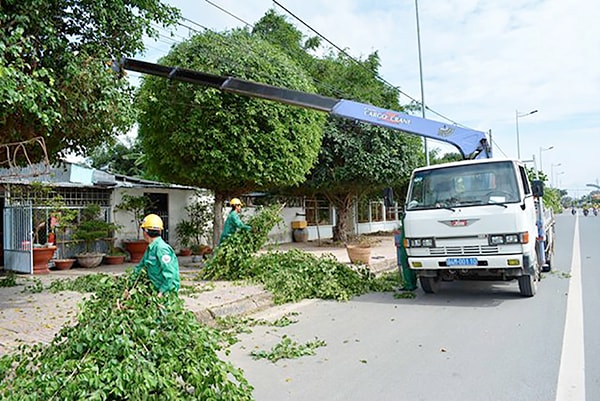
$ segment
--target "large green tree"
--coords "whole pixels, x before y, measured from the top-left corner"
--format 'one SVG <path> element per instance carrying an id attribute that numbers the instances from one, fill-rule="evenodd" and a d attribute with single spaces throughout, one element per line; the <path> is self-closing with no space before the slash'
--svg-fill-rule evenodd
<path id="1" fill-rule="evenodd" d="M 68 152 L 81 154 L 113 138 L 115 132 L 125 133 L 134 120 L 131 98 L 132 92 L 126 80 L 117 80 L 110 66 L 110 59 L 133 55 L 143 50 L 143 36 L 157 36 L 153 23 L 168 26 L 178 19 L 178 10 L 164 4 L 159 0 L 0 0 L 0 105 L 0 143 L 16 142 L 40 136 L 44 137 L 51 158 L 56 159 Z M 0 162 L 4 161 L 5 155 L 0 155 Z"/>
<path id="2" fill-rule="evenodd" d="M 421 140 L 416 136 L 350 120 L 330 118 L 326 124 L 318 162 L 307 176 L 307 180 L 300 189 L 302 193 L 322 194 L 335 206 L 338 216 L 333 232 L 335 240 L 345 241 L 348 234 L 352 231 L 348 224 L 352 204 L 359 197 L 379 191 L 386 187 L 404 188 L 411 170 L 423 163 L 424 159 L 421 147 Z M 314 79 L 320 94 L 332 97 L 350 99 L 389 109 L 401 111 L 403 107 L 399 104 L 398 91 L 378 79 L 380 63 L 377 51 L 362 59 L 351 59 L 341 52 L 331 51 L 322 57 L 314 57 L 307 54 L 319 43 L 313 38 L 307 39 L 282 16 L 270 11 L 255 25 L 254 32 L 279 46 L 304 66 Z"/>
<path id="3" fill-rule="evenodd" d="M 384 187 L 405 188 L 410 172 L 422 162 L 422 154 L 416 148 L 414 138 L 392 130 L 349 120 L 332 119 L 327 124 L 318 163 L 312 171 L 304 188 L 323 195 L 335 206 L 338 216 L 334 230 L 334 240 L 345 241 L 348 234 L 352 231 L 349 225 L 350 210 L 354 202 L 360 197 L 382 192 Z"/>
<path id="4" fill-rule="evenodd" d="M 211 88 L 154 77 L 144 77 L 139 93 L 139 104 L 141 108 L 139 135 L 147 158 L 148 171 L 172 182 L 212 189 L 215 195 L 215 242 L 222 229 L 222 202 L 232 196 L 255 190 L 267 190 L 278 186 L 291 185 L 301 182 L 316 160 L 321 142 L 324 117 L 316 112 L 273 102 L 225 93 Z M 173 48 L 159 63 L 164 65 L 177 66 L 225 76 L 231 76 L 297 90 L 315 92 L 310 79 L 293 61 L 274 46 L 249 34 L 246 30 L 236 30 L 221 34 L 207 32 L 195 36 Z"/>

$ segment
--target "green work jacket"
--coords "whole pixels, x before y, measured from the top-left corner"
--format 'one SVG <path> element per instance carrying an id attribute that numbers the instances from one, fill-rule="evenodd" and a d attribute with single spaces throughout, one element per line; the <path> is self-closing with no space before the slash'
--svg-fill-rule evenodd
<path id="1" fill-rule="evenodd" d="M 219 243 L 222 243 L 225 239 L 233 234 L 236 230 L 241 229 L 250 230 L 251 228 L 250 226 L 243 223 L 240 218 L 238 214 L 234 209 L 229 214 L 224 225 L 223 231 L 220 237 Z"/>
<path id="2" fill-rule="evenodd" d="M 134 275 L 137 275 L 142 269 L 146 269 L 149 278 L 159 292 L 164 294 L 171 291 L 178 292 L 180 285 L 180 281 L 178 260 L 172 247 L 164 241 L 161 237 L 158 237 L 149 244 L 140 262 L 135 266 Z"/>

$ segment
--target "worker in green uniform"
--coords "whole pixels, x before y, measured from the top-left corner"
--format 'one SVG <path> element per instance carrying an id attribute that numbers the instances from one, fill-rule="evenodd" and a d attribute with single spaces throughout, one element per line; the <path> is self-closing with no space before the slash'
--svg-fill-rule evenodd
<path id="1" fill-rule="evenodd" d="M 162 239 L 161 234 L 164 228 L 162 219 L 157 214 L 149 214 L 143 220 L 140 227 L 142 228 L 144 238 L 149 244 L 140 262 L 135 266 L 133 274 L 136 277 L 142 269 L 146 269 L 148 277 L 157 290 L 159 297 L 169 293 L 177 293 L 180 287 L 180 281 L 178 260 L 173 248 Z"/>
<path id="2" fill-rule="evenodd" d="M 417 279 L 415 273 L 409 266 L 408 258 L 404 242 L 405 238 L 404 229 L 404 225 L 400 230 L 399 251 L 400 260 L 402 277 L 403 282 L 400 288 L 401 291 L 412 291 L 416 290 L 417 286 Z"/>
<path id="3" fill-rule="evenodd" d="M 248 225 L 243 223 L 239 215 L 241 211 L 242 206 L 242 202 L 238 198 L 234 198 L 230 200 L 231 211 L 226 220 L 223 231 L 220 237 L 219 245 L 226 239 L 234 233 L 239 229 L 249 230 L 252 228 Z"/>

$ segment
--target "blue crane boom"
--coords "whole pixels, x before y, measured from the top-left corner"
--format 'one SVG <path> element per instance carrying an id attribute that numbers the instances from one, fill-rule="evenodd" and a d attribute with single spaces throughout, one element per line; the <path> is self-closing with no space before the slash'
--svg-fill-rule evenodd
<path id="1" fill-rule="evenodd" d="M 484 132 L 478 131 L 414 116 L 400 112 L 381 108 L 368 104 L 342 99 L 338 99 L 254 82 L 232 77 L 226 77 L 183 68 L 167 66 L 128 58 L 123 58 L 120 63 L 115 63 L 113 67 L 116 71 L 127 70 L 210 87 L 226 92 L 252 97 L 260 98 L 278 102 L 325 112 L 337 117 L 352 119 L 441 141 L 454 145 L 459 151 L 464 159 L 491 158 L 491 150 Z"/>

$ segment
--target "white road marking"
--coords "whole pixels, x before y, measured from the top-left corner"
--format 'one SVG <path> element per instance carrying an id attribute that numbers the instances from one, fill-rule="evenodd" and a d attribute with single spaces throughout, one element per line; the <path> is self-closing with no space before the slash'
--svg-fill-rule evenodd
<path id="1" fill-rule="evenodd" d="M 557 387 L 556 401 L 585 401 L 585 362 L 584 343 L 583 320 L 583 310 L 581 276 L 581 263 L 578 220 L 578 216 L 575 223 L 575 230 L 573 244 L 573 253 L 571 265 L 571 274 L 569 286 L 565 325 L 561 358 Z"/>

